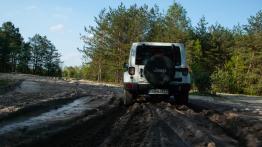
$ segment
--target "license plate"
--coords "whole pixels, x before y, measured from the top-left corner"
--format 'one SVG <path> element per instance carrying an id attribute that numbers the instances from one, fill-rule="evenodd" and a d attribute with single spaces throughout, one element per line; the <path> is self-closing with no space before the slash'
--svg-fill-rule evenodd
<path id="1" fill-rule="evenodd" d="M 150 91 L 149 89 L 149 94 L 168 94 L 168 90 L 166 89 L 151 89 Z"/>

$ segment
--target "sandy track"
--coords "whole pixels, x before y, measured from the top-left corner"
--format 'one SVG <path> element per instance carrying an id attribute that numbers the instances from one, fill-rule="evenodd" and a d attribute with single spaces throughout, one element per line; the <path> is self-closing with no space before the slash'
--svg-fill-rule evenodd
<path id="1" fill-rule="evenodd" d="M 136 104 L 130 108 L 125 115 L 120 118 L 113 127 L 112 133 L 108 139 L 104 142 L 102 146 L 165 146 L 163 147 L 172 146 L 181 146 L 179 147 L 188 146 L 238 146 L 238 141 L 230 136 L 219 126 L 215 123 L 210 120 L 200 113 L 196 113 L 192 110 L 184 106 L 173 106 L 169 104 L 163 102 L 163 103 L 154 104 L 148 103 Z"/>
<path id="2" fill-rule="evenodd" d="M 46 128 L 42 127 L 28 131 L 24 131 L 23 135 L 17 136 L 8 136 L 4 135 L 6 140 L 10 140 L 21 143 L 12 145 L 25 146 L 103 146 L 150 146 L 162 147 L 175 146 L 184 147 L 188 146 L 203 147 L 245 146 L 261 146 L 261 122 L 258 118 L 251 120 L 243 119 L 241 113 L 232 112 L 227 109 L 224 112 L 206 108 L 195 105 L 193 101 L 190 107 L 173 105 L 165 102 L 157 103 L 136 103 L 128 108 L 124 107 L 120 104 L 119 99 L 115 97 L 111 97 L 108 101 L 104 101 L 105 103 L 86 111 L 79 117 L 75 118 L 68 122 L 62 121 L 50 125 Z M 96 99 L 92 99 L 96 103 Z M 196 111 L 195 107 L 199 107 Z"/>
<path id="3" fill-rule="evenodd" d="M 12 94 L 15 96 L 23 95 L 23 97 L 30 96 L 32 100 L 38 92 L 45 90 L 46 95 L 41 97 L 37 96 L 34 102 L 28 106 L 24 104 L 20 111 L 10 112 L 10 117 L 2 117 L 0 120 L 0 146 L 99 146 L 103 147 L 128 146 L 151 146 L 156 147 L 160 146 L 164 147 L 175 146 L 184 147 L 188 146 L 201 147 L 221 147 L 230 146 L 235 147 L 240 146 L 257 147 L 262 146 L 262 117 L 261 112 L 262 106 L 258 103 L 253 102 L 256 100 L 260 101 L 260 98 L 254 98 L 250 104 L 246 102 L 243 96 L 239 102 L 236 97 L 232 100 L 223 97 L 219 98 L 199 96 L 191 96 L 190 102 L 188 106 L 181 106 L 164 102 L 144 102 L 136 103 L 128 107 L 123 106 L 121 100 L 122 96 L 122 88 L 105 85 L 79 84 L 78 89 L 79 93 L 72 98 L 66 99 L 74 93 L 75 85 L 71 83 L 61 82 L 56 83 L 26 79 L 19 88 L 2 96 L 2 98 L 12 98 L 10 102 L 2 105 L 3 108 L 14 105 L 15 106 L 23 103 L 23 99 L 13 97 Z M 63 94 L 62 91 L 72 89 L 72 93 Z M 30 90 L 32 85 L 38 85 L 32 90 Z M 44 102 L 36 101 L 39 99 Z M 48 89 L 51 90 L 49 94 Z"/>

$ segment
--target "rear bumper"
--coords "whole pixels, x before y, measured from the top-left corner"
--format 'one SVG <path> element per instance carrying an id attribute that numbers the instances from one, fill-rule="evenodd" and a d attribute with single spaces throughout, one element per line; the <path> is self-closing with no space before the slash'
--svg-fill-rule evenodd
<path id="1" fill-rule="evenodd" d="M 175 94 L 183 92 L 188 92 L 190 89 L 191 85 L 189 84 L 169 84 L 168 86 L 164 87 L 156 87 L 150 84 L 145 84 L 129 83 L 124 83 L 124 88 L 128 91 L 132 93 L 139 94 L 148 94 L 150 89 L 168 89 L 168 92 L 171 96 L 171 94 Z"/>

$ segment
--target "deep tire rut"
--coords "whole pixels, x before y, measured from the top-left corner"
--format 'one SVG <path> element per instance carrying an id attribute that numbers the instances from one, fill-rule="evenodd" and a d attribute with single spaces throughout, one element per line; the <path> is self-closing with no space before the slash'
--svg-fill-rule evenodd
<path id="1" fill-rule="evenodd" d="M 175 146 L 183 147 L 190 146 L 200 146 L 198 147 L 207 146 L 222 146 L 220 147 L 228 146 L 230 147 L 239 146 L 238 141 L 234 138 L 227 134 L 221 127 L 204 116 L 201 112 L 197 113 L 185 106 L 171 106 L 170 104 L 164 103 L 150 104 L 152 103 L 144 103 L 140 104 L 136 103 L 134 105 L 129 107 L 127 113 L 120 117 L 120 118 L 114 125 L 111 133 L 109 137 L 103 142 L 101 146 L 146 146 L 155 147 L 164 146 L 162 147 Z"/>
<path id="2" fill-rule="evenodd" d="M 119 99 L 113 97 L 105 104 L 98 107 L 91 113 L 87 113 L 76 120 L 66 125 L 56 132 L 50 133 L 33 139 L 29 142 L 22 142 L 15 145 L 22 146 L 84 146 L 119 147 L 117 146 L 126 147 L 132 146 L 149 147 L 167 147 L 171 146 L 188 147 L 229 147 L 248 146 L 252 147 L 261 145 L 261 135 L 254 133 L 257 132 L 261 132 L 261 124 L 259 128 L 259 121 L 254 121 L 255 129 L 250 127 L 253 122 L 244 123 L 233 117 L 234 115 L 226 111 L 222 112 L 214 110 L 200 107 L 196 109 L 182 105 L 172 105 L 166 102 L 154 103 L 136 103 L 127 108 L 119 104 Z M 242 123 L 238 125 L 251 129 L 245 131 L 241 130 L 240 126 L 233 126 L 238 123 Z M 49 132 L 46 130 L 40 130 L 43 132 Z"/>
<path id="3" fill-rule="evenodd" d="M 114 99 L 108 103 L 109 106 L 105 105 L 99 108 L 99 114 L 93 114 L 94 116 L 87 115 L 87 116 L 80 119 L 74 124 L 67 128 L 48 136 L 49 137 L 42 138 L 38 140 L 35 140 L 29 143 L 20 144 L 17 146 L 44 146 L 42 147 L 51 146 L 61 146 L 70 147 L 95 146 L 99 146 L 111 132 L 111 127 L 117 119 L 121 116 L 122 116 L 125 111 L 125 108 L 117 104 L 113 104 Z"/>

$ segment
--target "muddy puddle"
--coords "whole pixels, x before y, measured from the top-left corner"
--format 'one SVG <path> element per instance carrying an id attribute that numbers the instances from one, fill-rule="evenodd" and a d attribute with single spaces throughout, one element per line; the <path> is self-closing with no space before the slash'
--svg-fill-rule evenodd
<path id="1" fill-rule="evenodd" d="M 73 83 L 65 83 L 65 81 L 54 81 L 51 79 L 34 79 L 34 77 L 25 80 L 15 89 L 0 97 L 0 107 L 2 110 L 11 109 L 15 112 L 17 108 L 31 108 L 24 111 L 20 111 L 15 116 L 3 118 L 0 122 L 0 147 L 5 146 L 67 146 L 160 146 L 164 147 L 175 146 L 216 147 L 233 146 L 231 147 L 246 146 L 251 147 L 262 146 L 262 97 L 231 95 L 223 95 L 215 97 L 211 96 L 190 96 L 189 106 L 182 106 L 165 102 L 138 102 L 128 107 L 121 105 L 121 101 L 123 92 L 121 88 L 111 87 L 106 85 L 92 84 L 94 85 L 80 83 L 78 87 L 81 95 L 76 92 L 76 85 Z"/>
<path id="2" fill-rule="evenodd" d="M 234 147 L 243 146 L 261 146 L 262 135 L 261 134 L 262 128 L 261 121 L 257 117 L 251 118 L 246 116 L 245 113 L 234 111 L 230 105 L 229 106 L 207 102 L 200 101 L 191 101 L 190 106 L 173 105 L 165 102 L 155 103 L 148 102 L 144 103 L 136 103 L 128 107 L 119 105 L 120 99 L 109 95 L 82 97 L 68 104 L 33 117 L 22 120 L 14 120 L 5 125 L 0 123 L 0 145 L 37 146 L 130 146 L 160 146 L 164 147 L 175 146 L 185 146 L 204 147 L 208 146 L 219 147 L 230 146 Z M 94 113 L 86 113 L 90 111 L 96 110 Z M 65 124 L 70 119 L 74 120 Z"/>
<path id="3" fill-rule="evenodd" d="M 0 124 L 0 135 L 14 131 L 18 130 L 22 130 L 29 127 L 33 128 L 62 121 L 73 119 L 82 115 L 85 111 L 93 109 L 99 106 L 104 104 L 107 100 L 98 101 L 94 101 L 94 99 L 89 97 L 82 97 L 66 105 L 64 105 L 59 108 L 51 110 L 35 117 L 25 118 L 18 120 L 12 120 L 12 122 L 5 122 L 4 124 Z"/>

